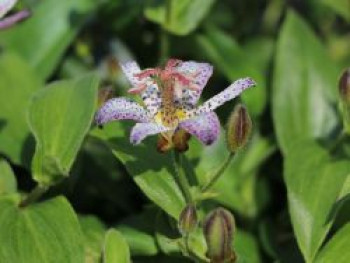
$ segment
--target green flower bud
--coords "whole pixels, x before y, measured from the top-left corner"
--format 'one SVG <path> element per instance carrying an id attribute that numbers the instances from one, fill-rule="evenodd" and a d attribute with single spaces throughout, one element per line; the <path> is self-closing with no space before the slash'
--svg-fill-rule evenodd
<path id="1" fill-rule="evenodd" d="M 233 215 L 228 211 L 222 208 L 218 208 L 207 215 L 207 216 L 204 222 L 203 229 L 208 249 L 207 252 L 207 256 L 211 261 L 212 263 L 216 263 L 235 262 L 235 255 L 231 248 L 234 233 L 235 229 L 235 221 Z"/>
<path id="2" fill-rule="evenodd" d="M 186 235 L 191 232 L 196 228 L 198 221 L 196 208 L 194 205 L 190 204 L 186 206 L 182 211 L 179 218 L 179 224 L 178 226 L 180 231 L 182 235 Z"/>
<path id="3" fill-rule="evenodd" d="M 252 122 L 247 110 L 242 104 L 238 104 L 234 109 L 228 121 L 227 128 L 227 141 L 228 147 L 231 152 L 235 152 L 245 146 L 250 136 L 252 128 Z"/>
<path id="4" fill-rule="evenodd" d="M 341 105 L 341 109 L 343 116 L 344 128 L 348 134 L 349 132 L 350 134 L 350 68 L 346 70 L 345 70 L 341 76 L 339 82 L 339 90 Z"/>

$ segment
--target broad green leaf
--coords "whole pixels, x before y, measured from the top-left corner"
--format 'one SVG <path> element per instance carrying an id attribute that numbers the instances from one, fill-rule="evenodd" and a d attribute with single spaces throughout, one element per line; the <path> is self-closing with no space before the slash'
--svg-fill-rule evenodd
<path id="1" fill-rule="evenodd" d="M 287 188 L 288 203 L 293 227 L 296 237 L 299 246 L 307 263 L 312 262 L 317 252 L 325 238 L 334 220 L 334 211 L 337 201 L 342 195 L 344 185 L 350 172 L 350 166 L 348 161 L 339 161 L 331 160 L 331 158 L 325 150 L 315 142 L 303 140 L 294 144 L 286 158 L 284 175 Z"/>
<path id="2" fill-rule="evenodd" d="M 251 52 L 246 51 L 231 37 L 218 29 L 214 27 L 207 27 L 205 33 L 198 36 L 196 39 L 199 46 L 203 51 L 203 55 L 213 62 L 217 68 L 215 69 L 220 71 L 232 82 L 240 78 L 249 77 L 253 78 L 257 83 L 257 87 L 246 91 L 242 94 L 242 98 L 250 111 L 250 113 L 256 116 L 262 113 L 266 105 L 267 100 L 265 71 L 268 60 L 260 55 L 262 53 L 269 55 L 270 51 L 261 51 L 257 49 L 250 50 Z M 265 48 L 272 50 L 270 46 Z M 223 90 L 226 87 L 222 87 Z"/>
<path id="3" fill-rule="evenodd" d="M 100 262 L 102 254 L 105 233 L 106 229 L 102 222 L 97 219 L 96 217 L 92 216 L 83 216 L 78 218 L 79 220 L 84 237 L 85 255 L 85 263 L 96 263 Z"/>
<path id="4" fill-rule="evenodd" d="M 37 80 L 29 66 L 16 55 L 11 53 L 2 53 L 0 56 L 0 138 L 0 152 L 6 155 L 10 160 L 16 164 L 29 166 L 31 157 L 34 150 L 32 146 L 32 139 L 30 136 L 30 131 L 26 119 L 26 112 L 30 99 L 35 91 L 42 87 L 42 83 Z"/>
<path id="5" fill-rule="evenodd" d="M 344 263 L 348 263 L 350 258 L 350 249 L 349 251 L 350 243 L 350 223 L 348 223 L 348 224 L 338 231 L 326 245 L 321 251 L 315 262 L 318 263 L 327 263 L 331 262 Z"/>
<path id="6" fill-rule="evenodd" d="M 105 239 L 104 250 L 104 258 L 103 262 L 106 263 L 131 263 L 129 248 L 123 236 L 116 230 L 112 229 L 107 232 Z"/>
<path id="7" fill-rule="evenodd" d="M 1 159 L 0 160 L 0 195 L 4 194 L 8 194 L 15 193 L 17 190 L 17 184 L 15 176 L 10 166 L 5 160 Z"/>
<path id="8" fill-rule="evenodd" d="M 185 204 L 184 198 L 173 177 L 174 173 L 174 168 L 170 154 L 161 154 L 156 151 L 156 135 L 151 138 L 147 138 L 143 144 L 136 146 L 131 145 L 129 141 L 129 133 L 132 127 L 124 122 L 114 122 L 107 125 L 101 130 L 95 129 L 92 134 L 97 137 L 105 141 L 111 148 L 116 157 L 122 162 L 137 184 L 149 199 L 159 206 L 170 215 L 177 219 Z"/>
<path id="9" fill-rule="evenodd" d="M 52 184 L 56 180 L 62 178 L 62 175 L 67 176 L 84 138 L 90 127 L 93 118 L 97 100 L 97 93 L 98 79 L 93 75 L 89 75 L 73 80 L 56 82 L 36 93 L 31 102 L 29 110 L 29 121 L 31 129 L 37 142 L 36 149 L 32 164 L 33 175 L 35 180 L 42 184 Z"/>
<path id="10" fill-rule="evenodd" d="M 170 32 L 179 35 L 186 35 L 195 30 L 202 20 L 210 10 L 216 0 L 152 0 L 148 0 L 148 2 L 145 10 L 145 14 L 146 18 L 150 20 L 159 24 Z"/>
<path id="11" fill-rule="evenodd" d="M 321 0 L 322 4 L 323 3 L 334 10 L 337 13 L 342 16 L 349 22 L 350 22 L 350 1 L 348 0 Z"/>
<path id="12" fill-rule="evenodd" d="M 0 262 L 37 263 L 60 263 L 64 262 L 69 263 L 84 263 L 83 238 L 77 218 L 72 208 L 65 198 L 61 197 L 23 208 L 18 207 L 18 196 L 8 196 L 0 199 L 0 223 L 1 227 L 0 236 Z"/>
<path id="13" fill-rule="evenodd" d="M 15 51 L 31 65 L 42 79 L 47 79 L 53 72 L 64 53 L 75 37 L 78 31 L 82 26 L 92 11 L 97 5 L 96 1 L 92 0 L 61 0 L 59 1 L 53 0 L 40 1 L 34 8 L 32 16 L 24 22 L 9 30 L 0 33 L 0 44 L 4 45 L 8 48 Z"/>
<path id="14" fill-rule="evenodd" d="M 277 46 L 277 50 L 274 73 L 273 98 L 272 106 L 274 123 L 277 134 L 277 138 L 283 152 L 286 153 L 293 144 L 294 140 L 300 138 L 323 138 L 330 134 L 338 123 L 333 104 L 335 103 L 336 97 L 336 86 L 338 75 L 337 68 L 333 62 L 329 59 L 324 48 L 319 40 L 301 18 L 294 11 L 289 11 L 282 27 Z"/>

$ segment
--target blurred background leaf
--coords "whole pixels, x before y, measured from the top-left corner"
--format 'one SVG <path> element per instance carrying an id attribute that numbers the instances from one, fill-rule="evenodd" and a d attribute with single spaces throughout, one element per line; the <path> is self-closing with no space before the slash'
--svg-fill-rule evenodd
<path id="1" fill-rule="evenodd" d="M 210 10 L 212 6 L 215 2 L 215 0 L 148 0 L 146 2 L 145 15 L 148 19 L 159 24 L 164 28 L 174 34 L 181 35 L 187 35 L 196 28 Z"/>
<path id="2" fill-rule="evenodd" d="M 30 131 L 26 119 L 27 109 L 31 98 L 34 93 L 42 87 L 43 83 L 37 79 L 30 66 L 14 53 L 2 53 L 0 56 L 0 131 L 0 152 L 10 159 L 14 163 L 23 165 L 29 167 L 34 148 L 33 138 L 30 135 Z"/>
<path id="3" fill-rule="evenodd" d="M 76 36 L 78 32 L 98 5 L 99 1 L 87 0 L 62 0 L 58 1 L 52 0 L 45 0 L 38 3 L 32 11 L 33 15 L 26 21 L 11 30 L 5 31 L 0 33 L 0 44 L 16 52 L 25 60 L 29 63 L 41 79 L 45 80 L 49 78 L 53 73 L 61 59 L 62 56 Z"/>

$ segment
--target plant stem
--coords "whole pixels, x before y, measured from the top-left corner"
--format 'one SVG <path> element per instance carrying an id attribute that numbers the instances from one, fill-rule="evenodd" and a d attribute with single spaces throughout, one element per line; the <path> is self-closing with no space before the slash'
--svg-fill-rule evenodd
<path id="1" fill-rule="evenodd" d="M 175 150 L 174 151 L 174 159 L 175 173 L 175 177 L 176 181 L 184 196 L 187 204 L 191 203 L 192 201 L 192 197 L 190 191 L 190 185 L 186 177 L 181 168 L 182 167 L 181 162 L 181 157 L 180 153 Z"/>
<path id="2" fill-rule="evenodd" d="M 234 157 L 234 153 L 230 153 L 225 160 L 221 165 L 217 171 L 211 176 L 211 178 L 206 185 L 202 188 L 202 192 L 206 192 L 208 190 L 213 186 L 223 173 L 226 169 L 230 163 L 233 159 Z"/>
<path id="3" fill-rule="evenodd" d="M 169 42 L 169 35 L 166 30 L 165 27 L 165 25 L 164 24 L 161 28 L 160 35 L 160 62 L 161 64 L 166 62 L 168 60 L 169 56 L 170 43 Z M 171 23 L 171 16 L 172 0 L 167 0 L 166 3 L 166 5 L 165 24 L 168 25 Z"/>
<path id="4" fill-rule="evenodd" d="M 50 187 L 42 185 L 38 185 L 25 197 L 27 198 L 23 199 L 19 205 L 19 207 L 25 207 L 39 199 L 48 189 Z"/>

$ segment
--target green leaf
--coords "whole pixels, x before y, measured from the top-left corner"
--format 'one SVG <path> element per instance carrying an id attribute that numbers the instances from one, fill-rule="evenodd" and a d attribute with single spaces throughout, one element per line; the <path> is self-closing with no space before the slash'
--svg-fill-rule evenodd
<path id="1" fill-rule="evenodd" d="M 348 161 L 334 161 L 323 148 L 313 141 L 302 140 L 294 144 L 286 158 L 284 175 L 287 189 L 288 202 L 292 223 L 298 244 L 307 263 L 312 262 L 317 252 L 325 238 L 334 220 L 334 211 L 337 201 L 342 195 L 344 185 L 350 172 L 350 166 Z"/>
<path id="2" fill-rule="evenodd" d="M 105 239 L 104 250 L 104 263 L 131 263 L 129 248 L 123 236 L 116 230 L 112 229 L 107 232 Z"/>
<path id="3" fill-rule="evenodd" d="M 95 0 L 62 0 L 58 1 L 54 0 L 44 0 L 37 4 L 33 9 L 33 16 L 10 30 L 5 31 L 0 34 L 0 43 L 17 52 L 31 65 L 42 79 L 47 79 L 53 72 L 67 48 L 69 46 L 88 17 L 88 15 L 97 5 Z"/>
<path id="4" fill-rule="evenodd" d="M 78 218 L 84 235 L 85 255 L 85 263 L 93 263 L 100 262 L 102 254 L 105 233 L 106 229 L 102 222 L 97 219 L 96 217 L 92 216 L 83 216 Z"/>
<path id="5" fill-rule="evenodd" d="M 18 196 L 12 196 L 0 199 L 0 226 L 1 224 L 0 239 L 1 244 L 0 251 L 0 262 L 53 263 L 84 263 L 83 238 L 77 218 L 73 210 L 65 198 L 61 197 L 24 208 L 18 208 Z"/>
<path id="6" fill-rule="evenodd" d="M 321 2 L 323 3 L 334 10 L 337 13 L 342 16 L 349 22 L 350 22 L 350 1 L 348 0 L 322 0 Z"/>
<path id="7" fill-rule="evenodd" d="M 165 29 L 174 34 L 181 35 L 186 35 L 190 33 L 195 30 L 214 4 L 215 0 L 178 0 L 174 1 L 170 0 L 149 0 L 145 10 L 145 14 L 146 18 L 150 20 L 163 26 Z"/>
<path id="8" fill-rule="evenodd" d="M 289 11 L 282 27 L 277 46 L 277 52 L 274 73 L 273 98 L 273 115 L 278 141 L 284 153 L 292 146 L 295 139 L 302 138 L 323 138 L 330 134 L 336 126 L 338 122 L 335 112 L 334 105 L 336 98 L 336 86 L 338 75 L 337 68 L 327 55 L 326 51 L 318 39 L 311 30 L 299 16 L 292 11 Z"/>
<path id="9" fill-rule="evenodd" d="M 245 51 L 235 40 L 225 33 L 214 27 L 207 27 L 205 33 L 205 34 L 197 36 L 196 40 L 204 55 L 217 66 L 218 69 L 232 82 L 240 78 L 249 77 L 253 78 L 257 83 L 257 87 L 246 91 L 241 95 L 251 114 L 256 116 L 262 113 L 267 103 L 266 84 L 265 72 L 269 57 L 270 50 L 272 50 L 271 45 L 264 43 L 259 44 L 260 49 L 264 46 L 266 50 L 262 51 L 257 48 L 253 49 L 246 48 L 250 51 L 249 52 Z M 263 58 L 261 54 L 267 54 L 267 58 Z"/>
<path id="10" fill-rule="evenodd" d="M 32 168 L 35 180 L 42 184 L 52 184 L 63 175 L 67 176 L 85 136 L 89 129 L 93 118 L 97 100 L 97 95 L 98 79 L 93 75 L 87 75 L 87 76 L 74 80 L 56 82 L 41 90 L 33 98 L 29 110 L 29 121 L 31 129 L 37 142 L 36 149 L 32 164 Z"/>
<path id="11" fill-rule="evenodd" d="M 17 190 L 17 184 L 15 176 L 10 166 L 5 160 L 1 159 L 0 160 L 0 195 L 4 194 L 8 194 L 15 193 Z"/>
<path id="12" fill-rule="evenodd" d="M 0 56 L 0 138 L 0 152 L 6 155 L 10 160 L 16 164 L 29 166 L 31 157 L 34 150 L 31 146 L 31 137 L 29 136 L 30 132 L 26 119 L 26 112 L 30 99 L 35 91 L 42 87 L 42 83 L 37 80 L 29 66 L 16 55 L 11 53 L 2 53 Z"/>
<path id="13" fill-rule="evenodd" d="M 143 144 L 136 146 L 132 146 L 129 141 L 129 133 L 131 129 L 131 125 L 126 125 L 126 122 L 113 122 L 104 126 L 103 130 L 95 129 L 92 134 L 97 137 L 104 140 L 111 149 L 117 158 L 122 162 L 137 184 L 145 194 L 146 196 L 170 215 L 177 219 L 185 204 L 184 198 L 173 177 L 174 169 L 170 154 L 161 154 L 156 151 L 156 136 L 146 139 Z"/>
<path id="14" fill-rule="evenodd" d="M 247 232 L 241 231 L 237 231 L 235 237 L 234 236 L 233 248 L 237 255 L 238 259 L 237 263 L 259 263 L 261 262 L 258 244 L 256 240 L 252 235 Z"/>
<path id="15" fill-rule="evenodd" d="M 348 224 L 338 231 L 326 245 L 321 251 L 315 262 L 318 263 L 326 263 L 330 262 L 345 263 L 349 262 L 350 256 L 350 249 L 349 251 L 350 243 L 350 238 L 349 240 L 350 232 L 350 223 L 348 223 Z"/>

